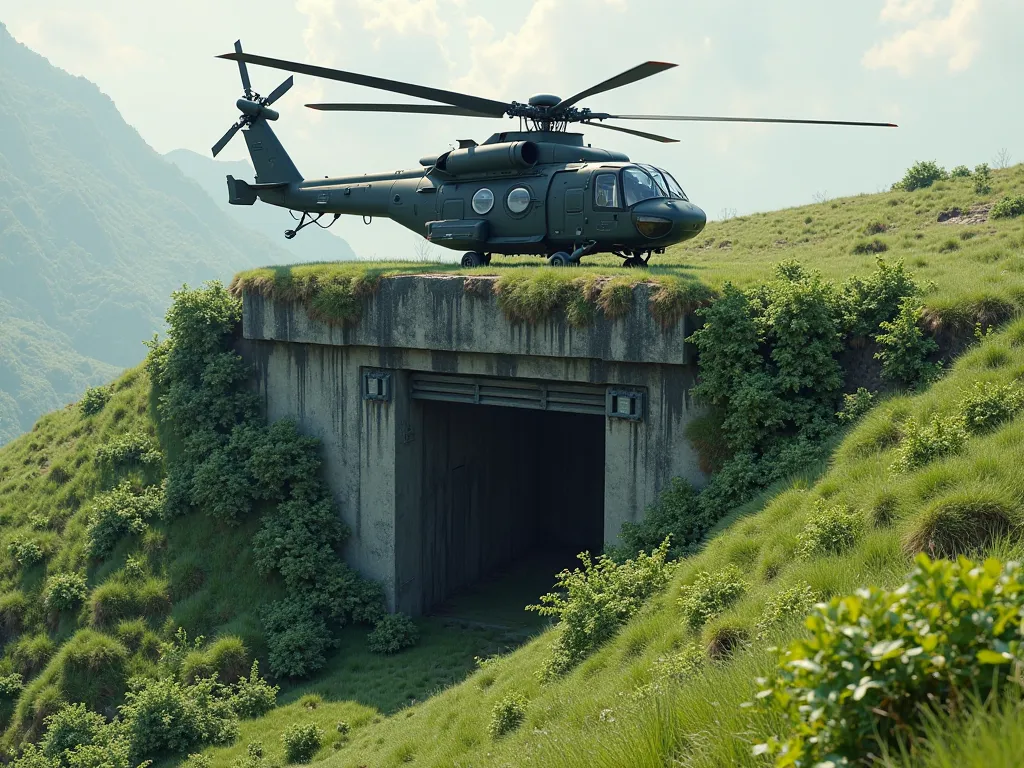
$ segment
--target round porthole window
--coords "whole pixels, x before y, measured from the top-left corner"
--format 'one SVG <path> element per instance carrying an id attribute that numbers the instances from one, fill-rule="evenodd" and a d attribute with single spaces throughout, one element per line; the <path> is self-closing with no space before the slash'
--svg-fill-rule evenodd
<path id="1" fill-rule="evenodd" d="M 509 210 L 514 214 L 520 214 L 527 210 L 531 202 L 531 195 L 528 189 L 521 187 L 516 187 L 510 191 L 507 197 L 507 205 Z"/>
<path id="2" fill-rule="evenodd" d="M 494 200 L 493 192 L 487 188 L 480 188 L 474 195 L 472 199 L 472 205 L 473 209 L 479 216 L 487 213 L 493 208 Z"/>

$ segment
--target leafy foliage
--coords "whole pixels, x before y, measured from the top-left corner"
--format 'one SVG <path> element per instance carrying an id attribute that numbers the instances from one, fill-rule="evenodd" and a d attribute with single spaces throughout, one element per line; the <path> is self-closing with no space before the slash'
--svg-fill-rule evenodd
<path id="1" fill-rule="evenodd" d="M 799 544 L 798 550 L 804 557 L 810 557 L 841 554 L 849 549 L 855 544 L 861 525 L 860 516 L 841 505 L 829 506 L 820 499 L 815 510 L 809 518 L 803 530 L 797 537 Z"/>
<path id="2" fill-rule="evenodd" d="M 371 652 L 387 655 L 393 654 L 416 644 L 419 634 L 415 625 L 409 617 L 400 613 L 396 613 L 383 616 L 378 620 L 374 629 L 368 636 L 368 646 Z"/>
<path id="3" fill-rule="evenodd" d="M 875 395 L 863 387 L 859 387 L 855 393 L 851 394 L 844 394 L 843 399 L 843 409 L 837 413 L 837 417 L 841 423 L 852 423 L 856 421 L 873 407 L 876 399 Z"/>
<path id="4" fill-rule="evenodd" d="M 123 537 L 130 535 L 141 535 L 147 528 L 147 522 L 161 512 L 164 502 L 163 487 L 149 486 L 137 493 L 130 481 L 124 480 L 110 491 L 99 495 L 94 500 L 92 513 L 86 531 L 91 555 L 95 557 L 107 556 Z"/>
<path id="5" fill-rule="evenodd" d="M 902 180 L 894 185 L 894 189 L 901 189 L 908 192 L 929 187 L 935 182 L 949 178 L 949 174 L 934 161 L 920 161 L 907 170 Z"/>
<path id="6" fill-rule="evenodd" d="M 87 388 L 79 404 L 83 415 L 94 415 L 98 413 L 103 409 L 110 398 L 111 392 L 109 386 L 99 386 Z"/>
<path id="7" fill-rule="evenodd" d="M 249 719 L 261 716 L 275 707 L 279 687 L 270 685 L 258 674 L 258 661 L 254 660 L 251 669 L 249 677 L 241 677 L 236 685 L 231 701 L 232 708 L 240 718 Z"/>
<path id="8" fill-rule="evenodd" d="M 491 718 L 488 728 L 491 737 L 497 739 L 518 728 L 525 719 L 528 702 L 525 696 L 517 690 L 512 690 L 496 702 L 492 710 Z"/>
<path id="9" fill-rule="evenodd" d="M 960 165 L 956 166 L 950 171 L 949 176 L 954 179 L 965 178 L 971 178 L 971 171 L 967 165 Z"/>
<path id="10" fill-rule="evenodd" d="M 966 428 L 976 434 L 990 431 L 1012 418 L 1024 404 L 1024 391 L 1015 383 L 1002 384 L 990 382 L 975 382 L 972 388 L 962 393 L 960 405 L 961 411 Z"/>
<path id="11" fill-rule="evenodd" d="M 810 584 L 802 583 L 774 593 L 765 603 L 755 628 L 758 640 L 763 640 L 778 626 L 797 617 L 805 615 L 818 600 L 818 596 Z"/>
<path id="12" fill-rule="evenodd" d="M 934 460 L 960 451 L 968 438 L 968 434 L 963 417 L 959 414 L 945 416 L 941 415 L 934 415 L 929 422 L 923 425 L 912 419 L 903 424 L 903 436 L 897 452 L 897 456 L 892 466 L 894 471 L 905 472 L 918 468 Z"/>
<path id="13" fill-rule="evenodd" d="M 698 573 L 694 582 L 681 588 L 681 595 L 678 601 L 684 620 L 691 629 L 697 630 L 728 608 L 744 594 L 748 586 L 741 573 L 735 565 L 731 564 L 725 568 L 712 573 L 705 571 Z"/>
<path id="14" fill-rule="evenodd" d="M 136 464 L 143 465 L 150 465 L 159 464 L 163 458 L 159 448 L 149 436 L 136 431 L 123 433 L 113 440 L 105 444 L 98 449 L 96 455 L 100 462 L 113 466 L 120 466 Z"/>
<path id="15" fill-rule="evenodd" d="M 87 589 L 85 577 L 77 573 L 57 573 L 48 580 L 45 588 L 44 601 L 47 609 L 57 611 L 67 610 L 74 607 L 84 600 L 87 594 Z"/>
<path id="16" fill-rule="evenodd" d="M 990 212 L 991 217 L 995 219 L 1004 218 L 1012 218 L 1024 215 L 1024 195 L 1006 196 L 994 205 Z"/>
<path id="17" fill-rule="evenodd" d="M 928 356 L 939 347 L 933 339 L 926 337 L 920 327 L 921 307 L 909 298 L 902 302 L 898 313 L 893 319 L 880 323 L 881 332 L 875 338 L 881 348 L 874 356 L 882 362 L 882 373 L 885 378 L 910 386 L 927 383 L 936 375 L 939 369 L 937 364 L 928 362 Z"/>
<path id="18" fill-rule="evenodd" d="M 1020 617 L 1024 604 L 1024 574 L 1018 564 L 989 559 L 981 566 L 961 557 L 958 562 L 934 561 L 921 554 L 906 585 L 894 591 L 868 587 L 853 595 L 836 598 L 810 614 L 805 624 L 810 634 L 791 643 L 780 660 L 774 677 L 757 697 L 785 716 L 791 732 L 770 740 L 759 749 L 776 757 L 776 765 L 809 766 L 828 760 L 837 765 L 852 763 L 871 751 L 878 756 L 883 746 L 894 747 L 898 741 L 911 744 L 921 733 L 924 701 L 956 712 L 975 692 L 983 698 L 1024 662 Z"/>
<path id="19" fill-rule="evenodd" d="M 305 724 L 294 724 L 288 727 L 282 736 L 282 741 L 284 745 L 286 758 L 289 763 L 306 763 L 310 761 L 322 745 L 325 732 L 313 722 Z"/>
<path id="20" fill-rule="evenodd" d="M 647 598 L 666 584 L 673 568 L 667 564 L 668 540 L 648 555 L 645 551 L 619 565 L 605 554 L 594 561 L 587 552 L 579 555 L 583 567 L 572 571 L 564 570 L 557 575 L 556 591 L 540 596 L 540 603 L 526 608 L 545 616 L 556 616 L 560 619 L 561 632 L 554 645 L 552 655 L 541 672 L 543 676 L 550 677 L 564 673 L 574 667 L 614 634 L 616 630 L 637 612 Z"/>
<path id="21" fill-rule="evenodd" d="M 983 163 L 976 166 L 974 171 L 975 185 L 975 193 L 981 195 L 986 195 L 992 192 L 991 181 L 991 170 L 988 164 Z"/>

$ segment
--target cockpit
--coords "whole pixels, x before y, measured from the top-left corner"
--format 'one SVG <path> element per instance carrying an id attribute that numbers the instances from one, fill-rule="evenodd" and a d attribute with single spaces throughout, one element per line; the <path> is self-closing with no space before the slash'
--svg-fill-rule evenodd
<path id="1" fill-rule="evenodd" d="M 609 173 L 599 173 L 595 180 L 595 203 L 596 207 L 615 208 L 624 207 L 629 208 L 638 203 L 654 198 L 667 198 L 688 201 L 688 197 L 673 176 L 666 171 L 647 164 L 628 165 L 621 171 L 621 203 L 617 174 Z"/>

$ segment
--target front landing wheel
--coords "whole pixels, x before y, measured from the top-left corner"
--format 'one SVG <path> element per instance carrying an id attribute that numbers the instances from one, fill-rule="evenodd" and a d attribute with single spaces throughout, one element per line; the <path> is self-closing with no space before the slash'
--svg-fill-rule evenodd
<path id="1" fill-rule="evenodd" d="M 461 266 L 466 267 L 477 267 L 482 265 L 485 263 L 484 256 L 478 252 L 466 252 L 461 260 Z"/>
<path id="2" fill-rule="evenodd" d="M 548 265 L 555 267 L 561 267 L 568 266 L 571 262 L 571 258 L 569 254 L 565 252 L 557 252 L 548 257 Z"/>

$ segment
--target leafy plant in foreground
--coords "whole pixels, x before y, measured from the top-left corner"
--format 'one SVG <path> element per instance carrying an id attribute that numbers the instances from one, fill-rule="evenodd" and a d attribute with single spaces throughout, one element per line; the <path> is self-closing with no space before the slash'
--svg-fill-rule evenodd
<path id="1" fill-rule="evenodd" d="M 774 676 L 757 696 L 760 702 L 784 715 L 790 730 L 758 746 L 755 752 L 773 755 L 778 766 L 814 766 L 830 760 L 832 765 L 847 765 L 900 743 L 913 747 L 923 726 L 923 704 L 956 712 L 976 693 L 983 699 L 1010 677 L 1024 660 L 1024 640 L 1020 618 L 1024 609 L 1024 575 L 1018 563 L 1003 564 L 993 558 L 980 565 L 961 557 L 956 563 L 920 555 L 906 584 L 892 591 L 875 588 L 862 589 L 815 609 L 805 621 L 808 635 L 791 643 L 780 659 Z"/>
<path id="2" fill-rule="evenodd" d="M 491 719 L 488 729 L 491 736 L 496 739 L 518 728 L 525 719 L 526 715 L 526 708 L 528 703 L 524 695 L 518 691 L 513 690 L 500 699 L 493 707 Z"/>

